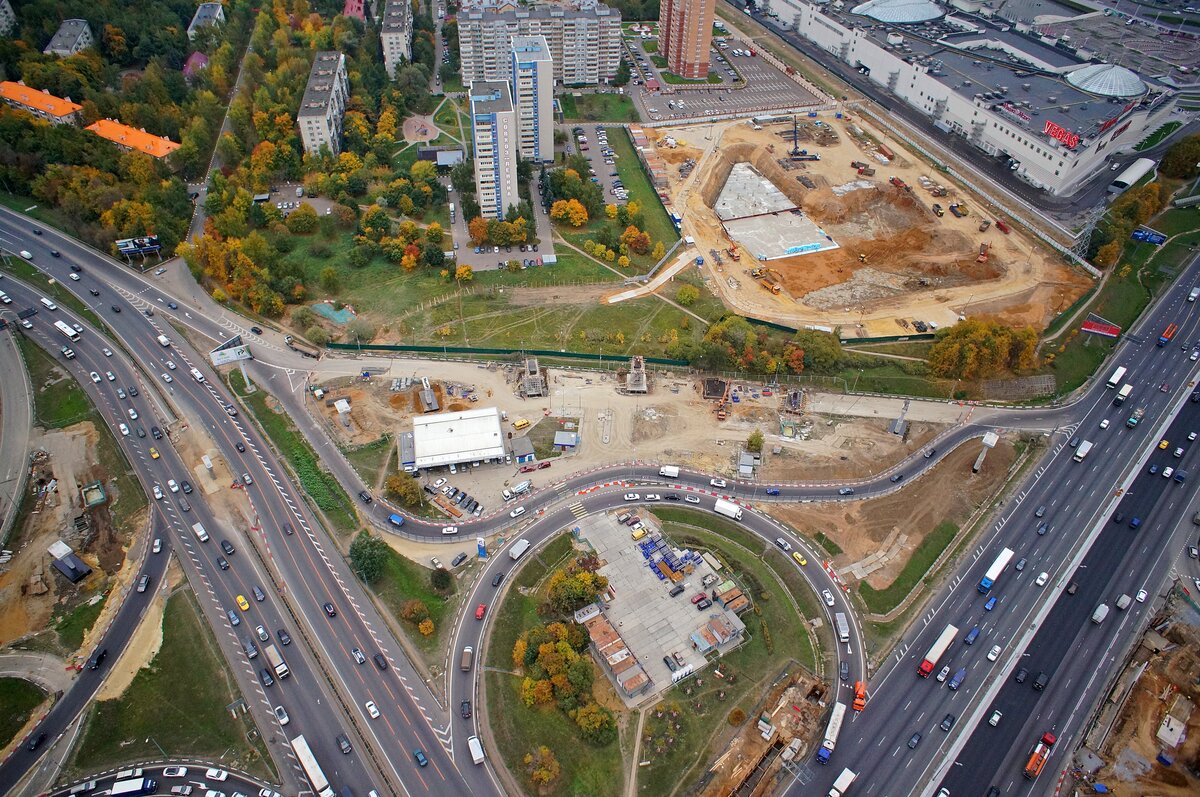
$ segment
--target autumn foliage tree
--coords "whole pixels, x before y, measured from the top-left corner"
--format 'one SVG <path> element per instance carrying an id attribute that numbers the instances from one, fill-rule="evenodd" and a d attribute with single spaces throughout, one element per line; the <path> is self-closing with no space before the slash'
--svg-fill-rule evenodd
<path id="1" fill-rule="evenodd" d="M 561 774 L 561 765 L 553 752 L 547 747 L 543 745 L 536 748 L 531 752 L 526 754 L 523 759 L 525 770 L 531 782 L 540 787 L 548 786 L 558 780 Z"/>
<path id="2" fill-rule="evenodd" d="M 584 206 L 576 199 L 554 201 L 552 205 L 550 215 L 552 219 L 566 223 L 573 227 L 579 228 L 588 222 L 588 213 Z"/>
<path id="3" fill-rule="evenodd" d="M 968 319 L 937 333 L 937 338 L 929 353 L 929 366 L 932 373 L 941 377 L 966 380 L 976 380 L 994 377 L 1006 372 L 1028 372 L 1037 367 L 1037 334 L 1032 327 L 1012 328 L 990 320 Z"/>

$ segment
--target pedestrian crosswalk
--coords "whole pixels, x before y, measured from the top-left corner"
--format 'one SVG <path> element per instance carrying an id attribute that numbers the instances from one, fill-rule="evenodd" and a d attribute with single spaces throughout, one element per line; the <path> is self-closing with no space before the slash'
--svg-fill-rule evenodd
<path id="1" fill-rule="evenodd" d="M 581 502 L 577 502 L 570 505 L 568 508 L 577 519 L 581 519 L 588 514 L 588 509 L 585 508 Z"/>

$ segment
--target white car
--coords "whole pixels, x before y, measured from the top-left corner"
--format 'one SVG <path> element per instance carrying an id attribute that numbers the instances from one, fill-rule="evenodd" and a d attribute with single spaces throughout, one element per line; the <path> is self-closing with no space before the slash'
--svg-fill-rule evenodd
<path id="1" fill-rule="evenodd" d="M 281 726 L 286 725 L 290 722 L 290 717 L 283 706 L 276 706 L 274 709 L 274 713 Z"/>
<path id="2" fill-rule="evenodd" d="M 1109 420 L 1107 419 L 1103 419 L 1100 423 L 1100 428 L 1103 429 L 1107 429 L 1109 426 Z"/>
<path id="3" fill-rule="evenodd" d="M 1143 604 L 1148 596 L 1147 590 L 1139 590 L 1135 598 L 1136 601 Z"/>
<path id="4" fill-rule="evenodd" d="M 109 348 L 105 347 L 101 349 L 103 353 L 106 357 L 112 357 L 113 353 Z"/>
<path id="5" fill-rule="evenodd" d="M 94 383 L 100 383 L 102 380 L 100 376 L 97 372 L 93 371 L 88 374 Z"/>
<path id="6" fill-rule="evenodd" d="M 827 606 L 831 607 L 835 605 L 835 600 L 833 594 L 829 590 L 825 589 L 826 590 L 822 590 L 822 595 L 823 599 Z"/>
<path id="7" fill-rule="evenodd" d="M 995 710 L 990 717 L 988 721 L 989 725 L 994 726 L 998 725 L 1003 715 L 999 710 Z"/>
<path id="8" fill-rule="evenodd" d="M 684 497 L 685 502 L 693 504 L 700 504 L 700 497 L 693 495 L 689 494 Z"/>
<path id="9" fill-rule="evenodd" d="M 176 370 L 177 366 L 173 361 L 167 359 L 166 365 L 169 370 Z"/>
<path id="10" fill-rule="evenodd" d="M 173 378 L 169 373 L 164 373 L 160 375 L 164 381 L 168 383 L 173 382 Z"/>
<path id="11" fill-rule="evenodd" d="M 1048 573 L 1045 572 L 1041 572 L 1035 581 L 1035 583 L 1038 587 L 1042 587 L 1046 585 L 1048 581 Z"/>
<path id="12" fill-rule="evenodd" d="M 153 487 L 153 495 L 156 500 L 163 500 L 165 496 L 161 488 L 157 483 Z"/>
<path id="13" fill-rule="evenodd" d="M 440 488 L 445 485 L 447 480 L 444 478 L 438 478 L 433 485 L 434 488 Z"/>
<path id="14" fill-rule="evenodd" d="M 128 436 L 130 433 L 129 427 L 126 424 L 122 423 L 118 425 L 120 431 L 123 436 Z"/>
<path id="15" fill-rule="evenodd" d="M 645 501 L 655 501 L 660 500 L 661 495 L 652 493 L 647 493 L 644 498 Z"/>
<path id="16" fill-rule="evenodd" d="M 510 518 L 516 518 L 524 514 L 526 510 L 523 506 L 519 506 L 510 512 Z"/>
<path id="17" fill-rule="evenodd" d="M 105 375 L 108 381 L 116 381 L 115 375 L 110 371 L 106 371 Z"/>
<path id="18" fill-rule="evenodd" d="M 710 486 L 718 488 L 726 488 L 727 485 L 725 479 L 714 478 L 709 481 Z"/>
<path id="19" fill-rule="evenodd" d="M 177 483 L 174 479 L 169 479 L 167 483 L 168 488 L 172 493 L 176 493 L 179 491 L 179 487 Z"/>
<path id="20" fill-rule="evenodd" d="M 186 777 L 188 770 L 186 767 L 173 766 L 164 768 L 161 775 L 166 778 L 181 778 Z"/>
<path id="21" fill-rule="evenodd" d="M 228 778 L 228 774 L 226 771 L 219 769 L 213 768 L 207 770 L 205 774 L 205 779 L 216 781 L 224 781 Z"/>
<path id="22" fill-rule="evenodd" d="M 155 538 L 152 548 L 152 553 L 157 554 L 161 552 L 162 546 L 162 542 L 161 538 Z"/>
<path id="23" fill-rule="evenodd" d="M 363 705 L 369 715 L 373 719 L 378 719 L 381 715 L 374 701 L 368 701 Z"/>
<path id="24" fill-rule="evenodd" d="M 80 278 L 79 274 L 75 273 L 71 273 L 70 275 L 70 279 L 74 281 L 80 281 L 81 278 Z"/>
<path id="25" fill-rule="evenodd" d="M 626 501 L 636 501 L 640 500 L 640 495 L 635 493 L 628 493 L 623 495 L 623 499 Z"/>
<path id="26" fill-rule="evenodd" d="M 945 665 L 939 672 L 935 679 L 939 682 L 945 682 L 950 674 L 950 669 L 949 665 Z"/>
<path id="27" fill-rule="evenodd" d="M 991 649 L 987 655 L 988 661 L 996 661 L 1001 653 L 1001 646 L 995 644 Z"/>
<path id="28" fill-rule="evenodd" d="M 129 408 L 127 411 L 128 415 L 131 420 L 135 420 L 138 418 L 138 414 L 135 409 Z"/>

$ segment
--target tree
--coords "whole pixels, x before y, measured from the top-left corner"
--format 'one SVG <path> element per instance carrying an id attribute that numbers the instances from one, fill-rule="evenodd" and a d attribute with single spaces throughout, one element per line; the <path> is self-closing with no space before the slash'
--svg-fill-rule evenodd
<path id="1" fill-rule="evenodd" d="M 989 379 L 1006 371 L 1021 373 L 1037 368 L 1037 333 L 1029 326 L 1019 329 L 1002 326 L 999 322 L 976 319 L 967 319 L 948 329 L 939 330 L 936 340 L 929 353 L 929 369 L 937 376 L 966 380 Z"/>
<path id="2" fill-rule="evenodd" d="M 666 250 L 664 243 L 660 241 L 655 244 L 651 257 L 657 262 L 661 260 L 665 256 Z"/>
<path id="3" fill-rule="evenodd" d="M 418 630 L 423 636 L 428 637 L 434 633 L 435 627 L 432 619 L 427 618 L 418 625 Z"/>
<path id="4" fill-rule="evenodd" d="M 314 325 L 307 328 L 304 332 L 304 336 L 312 343 L 317 346 L 325 346 L 330 340 L 330 334 L 324 328 Z"/>
<path id="5" fill-rule="evenodd" d="M 458 282 L 462 283 L 471 281 L 473 278 L 473 270 L 471 266 L 466 264 L 461 264 L 455 269 L 454 278 Z"/>
<path id="6" fill-rule="evenodd" d="M 547 786 L 557 781 L 561 773 L 561 766 L 553 752 L 547 747 L 543 745 L 526 754 L 523 759 L 527 774 L 532 782 L 539 786 Z"/>
<path id="7" fill-rule="evenodd" d="M 676 300 L 681 306 L 688 307 L 692 305 L 699 297 L 700 293 L 697 287 L 684 283 L 678 290 L 676 296 Z"/>
<path id="8" fill-rule="evenodd" d="M 430 582 L 433 589 L 439 592 L 448 592 L 452 584 L 452 579 L 450 573 L 443 568 L 436 568 L 431 571 Z"/>
<path id="9" fill-rule="evenodd" d="M 577 228 L 588 222 L 588 213 L 585 207 L 576 199 L 554 201 L 551 207 L 550 215 L 552 219 L 564 222 Z"/>
<path id="10" fill-rule="evenodd" d="M 605 745 L 611 742 L 616 736 L 616 724 L 614 716 L 610 710 L 593 702 L 582 706 L 575 711 L 575 721 L 586 739 L 597 745 Z"/>
<path id="11" fill-rule="evenodd" d="M 622 87 L 627 85 L 631 78 L 631 70 L 627 59 L 621 59 L 616 72 L 611 82 L 613 86 Z"/>
<path id="12" fill-rule="evenodd" d="M 410 599 L 403 602 L 401 606 L 401 617 L 406 621 L 418 624 L 429 617 L 430 613 L 427 605 L 422 601 L 418 599 Z"/>
<path id="13" fill-rule="evenodd" d="M 618 207 L 614 204 L 608 204 L 605 208 L 605 213 L 608 219 L 613 220 L 617 218 L 618 211 Z"/>
<path id="14" fill-rule="evenodd" d="M 425 237 L 428 242 L 441 246 L 444 232 L 440 224 L 436 222 L 431 222 L 425 230 Z"/>
<path id="15" fill-rule="evenodd" d="M 630 266 L 631 262 L 627 255 L 621 255 L 617 260 L 617 265 L 622 268 L 627 268 Z"/>
<path id="16" fill-rule="evenodd" d="M 386 491 L 389 496 L 399 501 L 406 507 L 413 508 L 420 506 L 423 501 L 423 491 L 419 483 L 407 473 L 397 473 L 388 477 L 385 482 Z"/>
<path id="17" fill-rule="evenodd" d="M 746 447 L 749 452 L 756 453 L 762 453 L 764 442 L 764 435 L 762 431 L 756 428 L 750 435 L 747 440 Z"/>
<path id="18" fill-rule="evenodd" d="M 1200 174 L 1200 135 L 1192 135 L 1179 141 L 1167 150 L 1162 160 L 1159 170 L 1165 176 L 1180 179 L 1191 179 Z"/>
<path id="19" fill-rule="evenodd" d="M 488 230 L 489 232 L 488 220 L 482 217 L 476 217 L 471 219 L 468 225 L 468 231 L 471 241 L 477 246 L 481 245 L 488 240 Z"/>
<path id="20" fill-rule="evenodd" d="M 514 666 L 519 669 L 524 668 L 526 664 L 527 644 L 523 638 L 518 638 L 514 645 L 512 653 L 512 659 Z"/>
<path id="21" fill-rule="evenodd" d="M 370 584 L 376 581 L 382 574 L 390 550 L 385 542 L 364 529 L 358 533 L 349 550 L 349 557 L 351 566 L 354 571 L 365 583 Z"/>
<path id="22" fill-rule="evenodd" d="M 319 280 L 323 289 L 329 292 L 336 292 L 339 287 L 339 276 L 335 267 L 331 266 L 326 266 L 320 271 Z"/>
<path id="23" fill-rule="evenodd" d="M 375 337 L 376 331 L 375 327 L 369 322 L 362 319 L 356 319 L 348 324 L 346 329 L 349 340 L 356 343 L 368 343 Z"/>

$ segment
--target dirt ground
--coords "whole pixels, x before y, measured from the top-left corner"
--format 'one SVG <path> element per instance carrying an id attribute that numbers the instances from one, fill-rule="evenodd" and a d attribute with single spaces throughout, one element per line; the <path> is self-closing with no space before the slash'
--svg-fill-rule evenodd
<path id="1" fill-rule="evenodd" d="M 31 491 L 38 484 L 57 483 L 56 489 L 45 493 L 35 506 L 24 527 L 15 531 L 14 557 L 0 572 L 0 646 L 7 645 L 20 638 L 46 630 L 56 609 L 66 612 L 121 570 L 128 541 L 114 530 L 107 505 L 91 511 L 91 531 L 85 534 L 75 534 L 72 530 L 75 518 L 86 513 L 79 491 L 80 486 L 96 480 L 107 481 L 109 476 L 99 464 L 96 450 L 97 430 L 90 421 L 57 430 L 34 429 L 30 446 L 36 452 L 34 470 L 29 482 Z M 48 547 L 59 538 L 68 543 L 93 570 L 91 575 L 76 585 L 70 585 L 52 569 Z M 131 529 L 144 526 L 144 518 L 133 518 Z"/>
<path id="2" fill-rule="evenodd" d="M 866 579 L 874 588 L 883 588 L 891 583 L 907 561 L 913 549 L 942 521 L 949 520 L 961 525 L 977 507 L 996 495 L 1017 455 L 1010 440 L 1003 438 L 989 454 L 979 474 L 971 474 L 971 467 L 980 450 L 979 443 L 967 444 L 950 453 L 929 472 L 906 488 L 880 498 L 829 505 L 804 505 L 773 508 L 772 514 L 809 536 L 822 532 L 840 546 L 844 553 L 832 559 L 835 567 L 843 567 L 878 551 L 895 530 L 908 538 L 897 555 Z"/>
<path id="3" fill-rule="evenodd" d="M 131 684 L 138 671 L 150 665 L 160 648 L 163 640 L 162 620 L 167 597 L 183 580 L 183 574 L 178 562 L 173 558 L 165 573 L 165 584 L 153 585 L 154 593 L 129 643 L 120 657 L 111 666 L 105 680 L 95 698 L 100 701 L 119 698 Z"/>
<path id="4" fill-rule="evenodd" d="M 1173 647 L 1158 654 L 1150 653 L 1143 648 L 1138 653 L 1138 659 L 1149 664 L 1130 692 L 1100 754 L 1109 762 L 1090 779 L 1106 785 L 1116 797 L 1139 797 L 1150 794 L 1166 797 L 1189 797 L 1200 792 L 1200 779 L 1187 774 L 1188 767 L 1200 768 L 1200 688 L 1196 686 L 1200 673 L 1200 629 L 1183 621 L 1170 624 L 1163 633 Z M 1156 737 L 1159 726 L 1178 697 L 1191 701 L 1191 710 L 1184 743 L 1168 753 L 1177 763 L 1169 769 L 1154 760 L 1165 747 Z"/>
<path id="5" fill-rule="evenodd" d="M 820 481 L 844 479 L 854 480 L 884 470 L 920 449 L 946 427 L 940 425 L 910 422 L 906 437 L 902 438 L 887 431 L 891 419 L 848 418 L 844 417 L 830 418 L 808 415 L 799 421 L 797 439 L 776 441 L 782 451 L 775 455 L 769 448 L 760 477 L 766 481 Z"/>
<path id="6" fill-rule="evenodd" d="M 996 218 L 973 195 L 907 153 L 861 118 L 822 118 L 823 129 L 803 121 L 799 146 L 820 154 L 820 162 L 792 163 L 785 158 L 791 147 L 791 124 L 769 125 L 758 131 L 745 122 L 657 129 L 647 134 L 684 142 L 674 150 L 660 145 L 656 151 L 669 165 L 669 191 L 685 218 L 685 233 L 695 236 L 698 251 L 705 255 L 709 286 L 740 312 L 795 325 L 841 326 L 862 336 L 905 334 L 914 319 L 950 326 L 961 315 L 992 315 L 1007 323 L 1044 326 L 1092 285 L 1090 277 L 1067 267 L 1010 220 L 1011 234 L 1000 233 L 994 223 L 983 233 L 979 223 Z M 839 249 L 774 260 L 767 264 L 777 271 L 784 290 L 777 297 L 760 287 L 749 273 L 755 261 L 714 263 L 709 250 L 724 251 L 731 243 L 711 208 L 736 162 L 749 162 L 780 189 L 839 244 Z M 691 176 L 682 181 L 675 166 L 688 158 L 699 161 Z M 850 161 L 863 162 L 876 170 L 875 176 L 858 176 Z M 958 219 L 947 210 L 952 202 L 966 205 L 970 215 Z M 878 152 L 881 141 L 897 156 L 889 161 Z M 911 188 L 906 191 L 887 182 L 894 175 Z M 978 262 L 981 243 L 989 246 L 987 262 Z M 701 149 L 705 135 L 711 135 L 717 143 Z M 940 218 L 931 209 L 936 202 L 946 211 Z M 798 178 L 810 180 L 816 188 L 807 188 Z M 934 196 L 933 191 L 945 188 L 947 196 Z M 852 191 L 847 184 L 865 181 Z"/>

